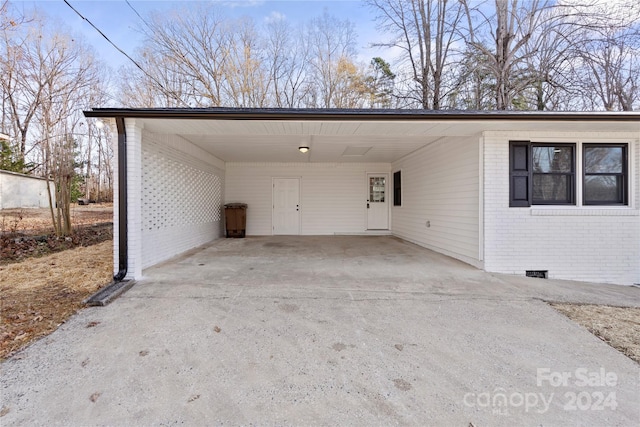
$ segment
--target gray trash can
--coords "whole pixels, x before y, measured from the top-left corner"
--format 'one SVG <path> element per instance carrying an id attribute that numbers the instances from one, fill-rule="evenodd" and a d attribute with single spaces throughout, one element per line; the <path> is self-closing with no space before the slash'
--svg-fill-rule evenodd
<path id="1" fill-rule="evenodd" d="M 246 216 L 247 204 L 243 203 L 231 203 L 225 205 L 225 213 L 226 235 L 227 238 L 244 238 L 246 234 Z"/>

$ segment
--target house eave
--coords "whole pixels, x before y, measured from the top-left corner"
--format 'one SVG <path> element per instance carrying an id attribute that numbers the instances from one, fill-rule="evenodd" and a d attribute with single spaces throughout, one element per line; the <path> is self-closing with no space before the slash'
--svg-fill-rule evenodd
<path id="1" fill-rule="evenodd" d="M 269 108 L 265 109 L 227 108 L 145 108 L 141 109 L 123 108 L 95 108 L 84 112 L 84 116 L 92 118 L 123 118 L 168 119 L 227 120 L 304 120 L 371 121 L 379 120 L 390 121 L 400 120 L 405 121 L 488 121 L 495 120 L 554 121 L 636 121 L 640 123 L 640 112 L 577 112 L 523 111 L 473 111 L 451 110 L 383 110 L 359 109 L 289 109 Z"/>

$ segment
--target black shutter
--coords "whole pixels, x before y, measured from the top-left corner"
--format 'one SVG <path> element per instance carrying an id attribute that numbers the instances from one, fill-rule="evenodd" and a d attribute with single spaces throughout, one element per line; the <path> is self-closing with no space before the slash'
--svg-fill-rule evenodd
<path id="1" fill-rule="evenodd" d="M 532 190 L 531 165 L 531 145 L 529 141 L 510 141 L 510 196 L 509 207 L 527 207 L 531 206 Z"/>

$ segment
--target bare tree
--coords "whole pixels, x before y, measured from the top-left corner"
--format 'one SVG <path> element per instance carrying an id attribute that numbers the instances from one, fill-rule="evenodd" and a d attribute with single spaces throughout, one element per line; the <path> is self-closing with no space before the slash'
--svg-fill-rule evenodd
<path id="1" fill-rule="evenodd" d="M 530 0 L 521 2 L 517 0 L 495 0 L 495 13 L 487 18 L 481 7 L 471 7 L 468 0 L 461 0 L 464 5 L 468 22 L 468 44 L 471 49 L 476 51 L 478 55 L 484 58 L 482 64 L 486 66 L 494 81 L 494 91 L 495 109 L 502 110 L 513 108 L 514 96 L 530 85 L 531 81 L 530 76 L 527 71 L 526 61 L 532 53 L 524 48 L 533 36 L 536 29 L 541 27 L 550 28 L 562 24 L 559 14 L 546 13 L 557 5 L 550 0 Z"/>
<path id="2" fill-rule="evenodd" d="M 458 34 L 464 10 L 460 2 L 445 0 L 368 0 L 367 4 L 375 10 L 380 29 L 390 34 L 391 40 L 376 45 L 402 50 L 401 60 L 408 66 L 408 73 L 415 86 L 408 85 L 409 92 L 403 95 L 412 99 L 425 109 L 440 109 L 450 89 L 446 81 L 447 71 L 457 61 L 453 46 L 458 40 Z"/>
<path id="3" fill-rule="evenodd" d="M 19 139 L 21 155 L 36 158 L 35 153 L 39 152 L 39 172 L 46 177 L 52 177 L 56 198 L 56 205 L 50 203 L 52 221 L 57 235 L 67 235 L 72 232 L 70 218 L 71 184 L 75 174 L 75 140 L 82 136 L 77 124 L 81 121 L 81 110 L 98 80 L 100 69 L 91 51 L 78 39 L 67 34 L 59 29 L 53 30 L 40 19 L 35 19 L 27 25 L 17 28 L 5 29 L 0 64 L 2 68 L 3 106 L 9 111 L 3 111 L 3 116 L 10 118 L 13 130 Z"/>
<path id="4" fill-rule="evenodd" d="M 166 58 L 149 47 L 145 46 L 138 50 L 137 61 L 143 68 L 144 72 L 133 65 L 126 65 L 119 70 L 118 98 L 123 105 L 134 108 L 139 107 L 186 107 L 190 101 L 193 106 L 201 106 L 199 102 L 189 100 L 193 93 L 194 80 L 189 81 L 187 77 L 174 66 L 171 59 Z"/>
<path id="5" fill-rule="evenodd" d="M 342 76 L 338 71 L 340 61 L 349 60 L 355 56 L 355 49 L 356 35 L 353 24 L 348 20 L 340 20 L 329 14 L 326 9 L 322 16 L 312 19 L 308 26 L 309 47 L 312 53 L 309 63 L 314 85 L 317 93 L 313 107 L 328 108 L 335 107 L 333 103 L 336 90 Z"/>
<path id="6" fill-rule="evenodd" d="M 132 66 L 126 69 L 121 87 L 121 99 L 129 106 L 194 106 L 201 107 L 222 106 L 245 107 L 332 107 L 337 86 L 347 84 L 338 80 L 347 77 L 347 73 L 338 73 L 338 67 L 346 61 L 355 64 L 355 35 L 351 21 L 337 19 L 326 12 L 320 17 L 313 19 L 298 34 L 283 20 L 271 20 L 262 28 L 249 18 L 227 19 L 219 8 L 210 5 L 163 15 L 153 15 L 145 24 L 146 42 L 137 54 L 142 70 L 136 70 Z"/>
<path id="7" fill-rule="evenodd" d="M 0 132 L 10 133 L 14 137 L 19 134 L 18 130 L 23 127 L 16 120 L 14 116 L 17 89 L 16 74 L 20 60 L 20 54 L 11 41 L 15 34 L 28 19 L 23 15 L 11 10 L 9 0 L 0 1 L 0 31 L 3 36 L 3 43 L 0 49 L 0 85 L 2 89 L 0 102 L 2 110 L 0 118 Z M 22 172 L 25 165 L 24 152 L 26 148 L 22 137 L 16 145 L 11 139 L 2 141 L 2 153 L 4 167 L 9 167 L 13 170 Z"/>
<path id="8" fill-rule="evenodd" d="M 109 141 L 109 127 L 105 126 L 103 122 L 96 120 L 84 120 L 79 123 L 80 128 L 86 132 L 86 137 L 77 139 L 82 158 L 81 167 L 84 166 L 83 176 L 84 180 L 84 195 L 86 199 L 101 201 L 104 197 L 100 190 L 110 190 L 110 188 L 100 188 L 103 181 L 103 175 L 106 171 L 104 164 L 105 159 L 103 155 L 104 150 L 103 145 Z M 107 91 L 109 87 L 107 81 L 103 79 L 97 78 L 83 103 L 86 108 L 106 105 L 110 96 Z"/>
<path id="9" fill-rule="evenodd" d="M 0 84 L 2 88 L 3 126 L 11 130 L 12 136 L 18 140 L 18 151 L 20 158 L 24 161 L 27 148 L 27 141 L 31 124 L 35 115 L 42 95 L 43 83 L 46 78 L 46 71 L 41 68 L 37 61 L 32 60 L 36 55 L 34 51 L 34 46 L 30 43 L 33 38 L 28 29 L 18 32 L 11 28 L 5 28 L 3 32 L 3 44 L 0 53 Z M 25 73 L 24 70 L 30 70 L 30 73 Z"/>
<path id="10" fill-rule="evenodd" d="M 598 108 L 598 104 L 607 111 L 615 110 L 632 111 L 640 102 L 640 18 L 636 22 L 621 28 L 614 25 L 590 31 L 590 35 L 585 35 L 577 46 L 577 54 L 581 60 L 582 67 L 578 70 L 578 76 L 582 90 L 596 97 L 599 102 L 591 105 L 591 108 Z"/>
<path id="11" fill-rule="evenodd" d="M 72 234 L 70 209 L 72 184 L 75 174 L 76 136 L 81 117 L 78 110 L 98 82 L 98 67 L 92 54 L 82 43 L 66 35 L 57 33 L 47 34 L 42 27 L 40 34 L 33 42 L 35 55 L 32 60 L 45 77 L 38 84 L 43 89 L 37 108 L 41 133 L 43 137 L 42 149 L 45 154 L 44 170 L 47 176 L 52 176 L 56 196 L 55 215 L 53 205 L 51 205 L 52 218 L 57 236 L 66 236 Z"/>
<path id="12" fill-rule="evenodd" d="M 8 0 L 0 1 L 0 31 L 4 31 L 13 28 L 19 27 L 24 24 L 30 22 L 31 20 L 15 9 L 11 11 L 11 4 Z"/>
<path id="13" fill-rule="evenodd" d="M 161 92 L 168 106 L 189 106 L 207 107 L 224 105 L 225 77 L 224 72 L 232 48 L 228 44 L 234 40 L 229 36 L 233 31 L 231 24 L 215 5 L 209 4 L 172 11 L 167 14 L 153 14 L 143 30 L 147 40 L 138 55 L 142 60 L 143 73 L 137 72 L 135 80 L 129 86 L 140 86 L 152 94 L 146 98 L 154 101 L 159 100 L 153 94 Z"/>
<path id="14" fill-rule="evenodd" d="M 310 88 L 308 66 L 310 60 L 311 50 L 308 45 L 308 39 L 304 37 L 292 37 L 291 34 L 304 34 L 301 27 L 295 28 L 283 19 L 269 21 L 266 27 L 266 55 L 270 62 L 269 66 L 271 85 L 270 105 L 277 107 L 294 108 L 304 106 L 304 100 L 308 95 Z"/>
<path id="15" fill-rule="evenodd" d="M 226 81 L 224 87 L 226 94 L 225 99 L 229 99 L 229 105 L 237 107 L 266 107 L 269 101 L 267 98 L 271 81 L 269 77 L 272 73 L 266 66 L 270 64 L 266 59 L 263 45 L 253 21 L 248 18 L 242 18 L 235 26 L 235 30 L 227 32 L 225 46 L 227 46 L 227 60 L 224 65 L 223 72 Z"/>

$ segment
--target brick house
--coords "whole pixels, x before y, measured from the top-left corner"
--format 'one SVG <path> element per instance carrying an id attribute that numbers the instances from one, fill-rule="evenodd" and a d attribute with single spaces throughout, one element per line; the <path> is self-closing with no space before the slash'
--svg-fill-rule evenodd
<path id="1" fill-rule="evenodd" d="M 223 236 L 223 205 L 232 202 L 247 202 L 247 235 L 311 235 L 390 234 L 489 271 L 512 274 L 543 274 L 550 278 L 625 284 L 640 283 L 640 113 L 471 112 L 451 111 L 227 109 L 93 109 L 84 115 L 105 120 L 112 125 L 120 173 L 116 201 L 114 252 L 117 277 L 140 278 L 145 268 Z"/>

